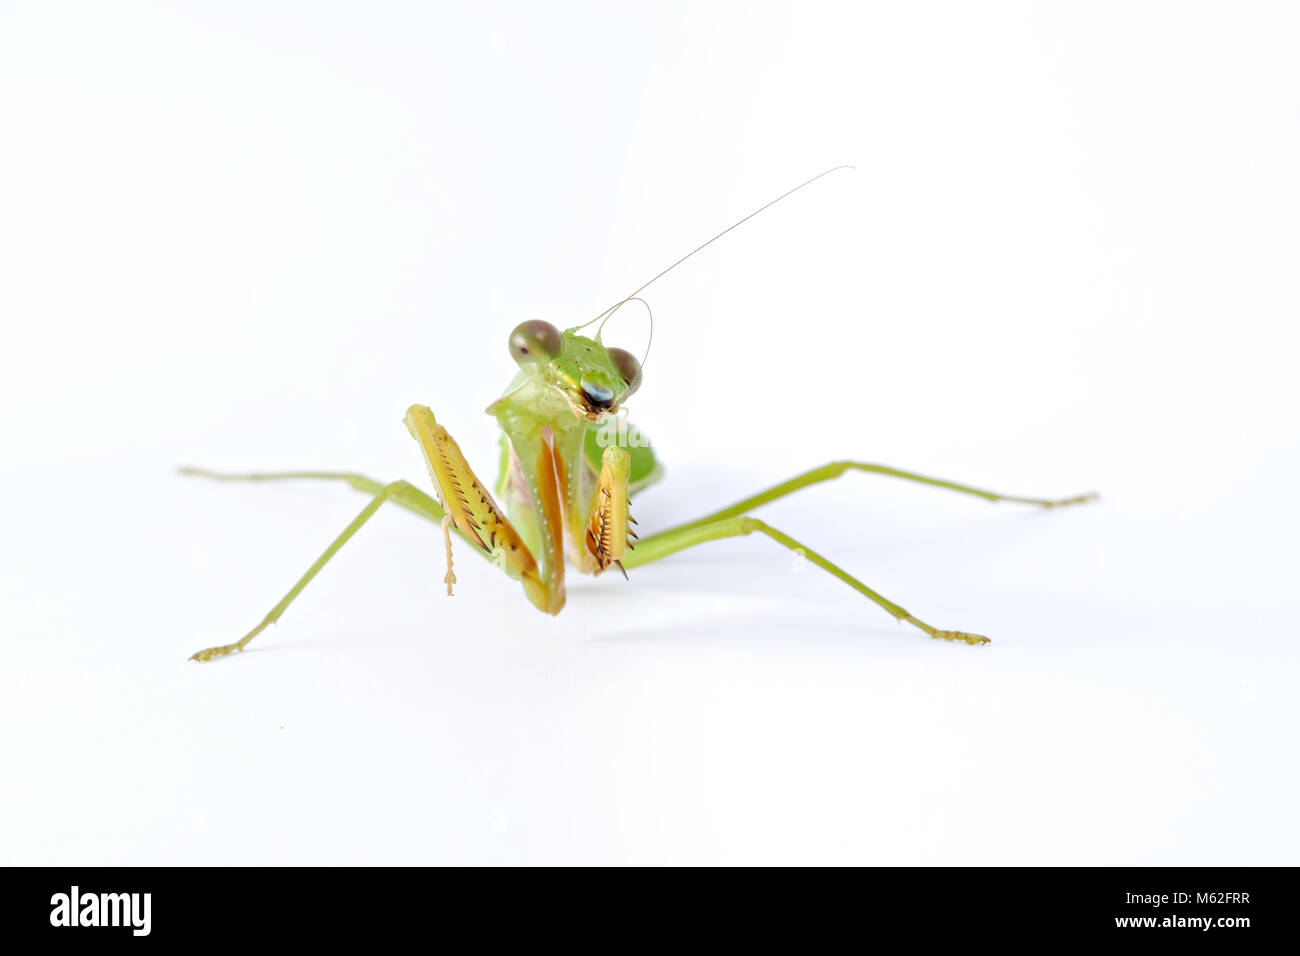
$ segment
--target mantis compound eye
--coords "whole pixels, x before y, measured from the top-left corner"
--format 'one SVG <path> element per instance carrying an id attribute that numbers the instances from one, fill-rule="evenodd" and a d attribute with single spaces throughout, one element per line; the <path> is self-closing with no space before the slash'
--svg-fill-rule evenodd
<path id="1" fill-rule="evenodd" d="M 621 348 L 609 348 L 607 352 L 627 386 L 627 390 L 623 394 L 624 399 L 636 391 L 641 383 L 642 372 L 640 363 L 632 354 Z"/>
<path id="2" fill-rule="evenodd" d="M 529 320 L 520 324 L 512 331 L 509 341 L 510 354 L 518 364 L 554 358 L 559 355 L 562 349 L 561 335 L 553 325 L 541 320 Z"/>

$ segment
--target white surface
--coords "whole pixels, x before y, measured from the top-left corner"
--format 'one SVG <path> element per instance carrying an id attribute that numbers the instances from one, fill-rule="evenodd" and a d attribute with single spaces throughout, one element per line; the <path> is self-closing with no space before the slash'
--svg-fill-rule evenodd
<path id="1" fill-rule="evenodd" d="M 1295 8 L 1283 4 L 933 5 L 232 5 L 6 3 L 0 10 L 0 287 L 3 454 L 0 863 L 717 862 L 1296 864 L 1296 350 L 1300 75 Z M 770 506 L 762 514 L 936 625 L 989 633 L 988 649 L 935 644 L 761 538 L 713 544 L 618 579 L 573 580 L 560 618 L 536 614 L 515 585 L 465 553 L 456 599 L 441 595 L 442 544 L 433 526 L 383 510 L 274 628 L 240 657 L 201 667 L 185 655 L 244 634 L 365 502 L 344 487 L 220 486 L 178 479 L 174 466 L 356 468 L 377 477 L 423 479 L 417 450 L 400 423 L 410 402 L 430 403 L 486 476 L 496 465 L 493 423 L 480 412 L 512 375 L 505 337 L 523 317 L 570 324 L 593 315 L 693 245 L 801 179 L 839 162 L 857 163 L 748 224 L 650 290 L 659 326 L 634 413 L 667 461 L 668 481 L 633 503 L 643 529 L 663 528 L 831 458 L 862 457 L 1020 493 L 1104 492 L 1100 506 L 1046 515 L 856 474 Z M 645 328 L 631 316 L 607 340 L 639 347 Z"/>

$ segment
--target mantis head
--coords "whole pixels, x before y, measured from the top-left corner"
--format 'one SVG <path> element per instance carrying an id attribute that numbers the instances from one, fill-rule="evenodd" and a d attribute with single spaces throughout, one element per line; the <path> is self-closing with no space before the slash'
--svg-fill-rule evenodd
<path id="1" fill-rule="evenodd" d="M 543 320 L 530 320 L 520 324 L 511 333 L 509 343 L 511 355 L 522 368 L 529 369 L 543 381 L 560 391 L 574 411 L 592 421 L 617 410 L 620 404 L 635 392 L 641 383 L 641 364 L 629 351 L 602 344 L 599 331 L 594 339 L 580 335 L 576 329 L 561 331 Z"/>

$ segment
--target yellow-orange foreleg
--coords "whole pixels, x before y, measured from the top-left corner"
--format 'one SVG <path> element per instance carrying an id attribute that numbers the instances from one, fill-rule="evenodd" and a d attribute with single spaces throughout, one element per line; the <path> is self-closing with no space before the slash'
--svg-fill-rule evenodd
<path id="1" fill-rule="evenodd" d="M 630 456 L 626 450 L 612 445 L 606 447 L 602 455 L 602 466 L 587 517 L 584 540 L 587 554 L 594 563 L 592 573 L 599 574 L 615 564 L 623 571 L 621 560 L 636 535 L 630 528 L 634 522 L 630 515 L 628 485 L 630 470 Z"/>
<path id="2" fill-rule="evenodd" d="M 521 581 L 530 600 L 541 609 L 551 613 L 549 593 L 541 579 L 537 562 L 518 533 L 472 470 L 457 444 L 444 427 L 437 423 L 431 409 L 422 405 L 412 405 L 403 420 L 422 449 L 430 476 L 451 522 L 474 543 L 493 558 L 510 577 Z M 454 579 L 448 566 L 448 588 Z"/>

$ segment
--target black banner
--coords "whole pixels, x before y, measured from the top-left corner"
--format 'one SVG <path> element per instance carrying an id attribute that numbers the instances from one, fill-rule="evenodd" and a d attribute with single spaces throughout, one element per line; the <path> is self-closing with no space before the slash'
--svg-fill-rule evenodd
<path id="1" fill-rule="evenodd" d="M 463 932 L 527 930 L 538 943 L 566 936 L 642 943 L 657 936 L 686 942 L 683 932 L 732 940 L 756 933 L 769 942 L 781 937 L 807 944 L 849 932 L 854 939 L 973 942 L 1069 940 L 1238 946 L 1255 942 L 1285 942 L 1294 936 L 1291 869 L 831 869 L 795 874 L 753 871 L 607 874 L 593 890 L 580 871 L 538 880 L 535 874 L 493 874 L 493 879 L 520 879 L 520 888 L 504 894 L 483 888 L 483 874 L 435 869 L 10 868 L 2 872 L 7 885 L 0 907 L 10 938 L 41 944 L 76 939 L 95 946 L 113 941 L 135 947 L 163 943 L 244 944 L 272 936 L 335 945 L 352 938 L 372 943 Z"/>

